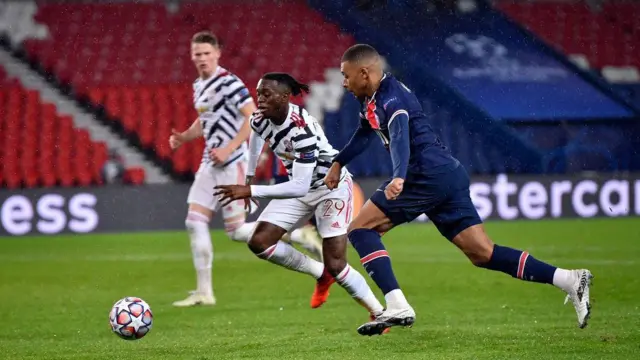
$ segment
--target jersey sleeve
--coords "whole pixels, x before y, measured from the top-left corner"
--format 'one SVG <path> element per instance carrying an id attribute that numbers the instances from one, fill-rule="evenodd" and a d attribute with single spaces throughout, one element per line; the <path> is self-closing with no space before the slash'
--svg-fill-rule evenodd
<path id="1" fill-rule="evenodd" d="M 407 174 L 410 155 L 409 112 L 401 97 L 394 96 L 385 102 L 383 107 L 387 120 L 387 126 L 390 136 L 389 148 L 391 155 L 393 167 L 393 178 L 406 178 Z"/>
<path id="2" fill-rule="evenodd" d="M 306 124 L 304 128 L 300 129 L 299 133 L 292 138 L 292 144 L 294 152 L 294 162 L 301 165 L 315 167 L 319 151 L 317 138 L 315 134 L 314 135 Z"/>
<path id="3" fill-rule="evenodd" d="M 243 82 L 237 77 L 233 76 L 226 84 L 226 96 L 229 102 L 238 109 L 242 108 L 253 101 L 250 93 Z"/>
<path id="4" fill-rule="evenodd" d="M 405 104 L 402 98 L 397 96 L 393 96 L 384 102 L 383 106 L 383 110 L 386 116 L 387 122 L 387 128 L 390 129 L 392 124 L 399 116 L 403 115 L 409 118 L 408 108 Z"/>

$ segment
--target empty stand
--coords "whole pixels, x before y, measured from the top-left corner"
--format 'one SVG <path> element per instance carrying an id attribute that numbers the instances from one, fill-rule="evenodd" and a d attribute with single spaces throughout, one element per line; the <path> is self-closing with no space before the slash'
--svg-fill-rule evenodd
<path id="1" fill-rule="evenodd" d="M 108 149 L 103 142 L 93 142 L 86 130 L 74 128 L 72 117 L 59 115 L 55 106 L 41 101 L 38 91 L 23 88 L 18 79 L 10 79 L 0 67 L 0 160 L 2 167 L 0 174 L 0 186 L 11 188 L 27 187 L 78 186 L 98 185 L 102 183 L 101 169 L 108 157 Z M 127 169 L 137 174 L 136 180 L 139 181 L 141 169 Z"/>
<path id="2" fill-rule="evenodd" d="M 516 1 L 503 1 L 498 4 L 498 8 L 505 12 L 511 17 L 524 25 L 543 39 L 557 48 L 567 54 L 584 54 L 589 60 L 591 67 L 601 68 L 607 65 L 619 66 L 632 65 L 640 68 L 640 48 L 638 41 L 640 37 L 640 4 L 636 3 L 616 1 L 605 2 L 601 11 L 593 11 L 582 1 L 570 2 L 554 2 L 536 1 L 532 2 Z"/>
<path id="3" fill-rule="evenodd" d="M 143 148 L 154 152 L 159 159 L 170 161 L 176 173 L 193 172 L 198 168 L 203 148 L 202 142 L 187 146 L 174 153 L 169 150 L 167 141 L 172 127 L 183 130 L 197 117 L 192 108 L 192 83 L 196 75 L 190 56 L 190 38 L 196 31 L 211 30 L 218 36 L 224 46 L 221 64 L 241 77 L 252 92 L 261 74 L 270 71 L 287 71 L 304 81 L 322 80 L 325 68 L 338 66 L 342 51 L 353 43 L 353 38 L 341 34 L 335 25 L 325 22 L 321 15 L 312 10 L 302 1 L 277 1 L 271 0 L 240 3 L 233 1 L 211 3 L 197 2 L 182 2 L 177 13 L 170 13 L 162 3 L 116 3 L 106 4 L 42 3 L 35 20 L 48 26 L 51 38 L 45 41 L 30 40 L 25 43 L 26 52 L 65 82 L 70 83 L 76 91 L 88 97 L 95 103 L 103 104 L 108 114 L 121 122 L 120 126 L 127 134 L 135 136 Z"/>

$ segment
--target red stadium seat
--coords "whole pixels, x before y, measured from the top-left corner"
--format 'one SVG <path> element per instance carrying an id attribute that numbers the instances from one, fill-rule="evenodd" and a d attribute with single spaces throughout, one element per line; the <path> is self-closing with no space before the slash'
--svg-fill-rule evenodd
<path id="1" fill-rule="evenodd" d="M 73 119 L 69 116 L 58 116 L 55 105 L 42 103 L 38 92 L 33 90 L 25 90 L 20 83 L 8 78 L 5 71 L 0 66 L 0 159 L 2 166 L 0 173 L 0 186 L 13 189 L 21 187 L 32 188 L 41 186 L 50 187 L 101 184 L 100 171 L 108 156 L 108 151 L 105 143 L 93 143 L 87 130 L 74 128 Z M 141 181 L 139 172 L 135 180 L 144 182 L 144 172 Z M 37 47 L 31 43 L 32 49 Z"/>
<path id="2" fill-rule="evenodd" d="M 544 40 L 568 54 L 582 54 L 588 57 L 591 66 L 598 68 L 608 65 L 621 66 L 626 66 L 630 65 L 640 67 L 640 57 L 637 52 L 639 48 L 637 39 L 640 34 L 640 3 L 628 2 L 605 2 L 601 12 L 591 11 L 587 4 L 583 2 L 516 2 L 504 1 L 498 3 L 498 8 L 527 27 Z"/>
<path id="3" fill-rule="evenodd" d="M 186 129 L 196 117 L 192 104 L 191 85 L 196 75 L 189 56 L 190 40 L 193 33 L 208 28 L 216 33 L 225 45 L 221 64 L 241 77 L 252 92 L 261 73 L 277 69 L 288 70 L 305 82 L 322 80 L 325 67 L 335 67 L 343 49 L 355 42 L 350 36 L 341 35 L 338 27 L 325 21 L 322 16 L 301 1 L 286 2 L 284 7 L 276 0 L 262 0 L 257 2 L 182 2 L 177 13 L 169 12 L 164 4 L 157 2 L 131 3 L 94 3 L 40 2 L 35 18 L 49 29 L 51 36 L 44 40 L 29 40 L 24 44 L 27 53 L 95 103 L 103 104 L 108 115 L 120 121 L 127 134 L 136 134 L 143 147 L 154 150 L 159 159 L 173 159 L 175 171 L 195 171 L 199 165 L 202 148 L 201 143 L 187 145 L 189 157 L 180 160 L 169 152 L 166 143 L 170 128 Z M 299 38 L 314 39 L 314 47 L 290 46 Z M 71 143 L 66 124 L 60 132 L 64 144 Z M 237 23 L 243 23 L 243 31 L 237 31 Z M 146 39 L 140 43 L 134 39 Z"/>

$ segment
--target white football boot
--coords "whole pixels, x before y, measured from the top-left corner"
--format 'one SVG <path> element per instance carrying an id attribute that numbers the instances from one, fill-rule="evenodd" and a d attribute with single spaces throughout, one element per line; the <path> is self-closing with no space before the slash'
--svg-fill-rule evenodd
<path id="1" fill-rule="evenodd" d="M 572 270 L 575 280 L 571 288 L 568 292 L 564 302 L 566 304 L 570 299 L 577 313 L 578 325 L 581 329 L 587 326 L 591 313 L 590 292 L 590 287 L 593 276 L 589 270 L 583 269 L 579 270 Z"/>
<path id="2" fill-rule="evenodd" d="M 322 247 L 323 241 L 316 230 L 315 226 L 310 225 L 306 225 L 300 229 L 302 234 L 303 242 L 301 246 L 311 254 L 313 258 L 320 262 L 323 262 L 323 252 Z"/>
<path id="3" fill-rule="evenodd" d="M 200 305 L 211 306 L 216 304 L 216 298 L 212 295 L 207 295 L 199 293 L 195 291 L 191 291 L 189 296 L 186 299 L 174 302 L 172 306 L 181 307 L 190 307 Z"/>
<path id="4" fill-rule="evenodd" d="M 415 321 L 416 314 L 412 307 L 400 309 L 387 309 L 380 315 L 373 320 L 360 326 L 357 330 L 359 334 L 365 336 L 380 335 L 384 333 L 386 329 L 395 326 L 411 327 Z"/>

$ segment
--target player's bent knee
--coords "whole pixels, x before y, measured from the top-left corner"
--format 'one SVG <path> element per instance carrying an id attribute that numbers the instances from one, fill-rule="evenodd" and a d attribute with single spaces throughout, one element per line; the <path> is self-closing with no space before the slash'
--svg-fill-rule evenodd
<path id="1" fill-rule="evenodd" d="M 209 221 L 209 217 L 201 213 L 194 211 L 189 211 L 185 220 L 185 227 L 191 232 L 198 230 L 203 226 L 208 226 Z"/>
<path id="2" fill-rule="evenodd" d="M 452 239 L 453 243 L 460 248 L 473 264 L 476 266 L 482 267 L 491 261 L 491 258 L 493 254 L 494 245 L 490 238 L 489 238 L 481 225 L 475 225 L 466 229 Z"/>
<path id="3" fill-rule="evenodd" d="M 343 271 L 347 264 L 345 259 L 333 259 L 335 260 L 325 261 L 325 267 L 328 273 L 335 278 Z"/>
<path id="4" fill-rule="evenodd" d="M 264 237 L 259 233 L 254 233 L 250 238 L 247 244 L 249 248 L 253 253 L 257 255 L 262 253 L 267 250 L 268 246 L 266 244 L 264 240 Z"/>

